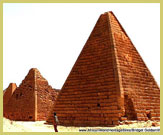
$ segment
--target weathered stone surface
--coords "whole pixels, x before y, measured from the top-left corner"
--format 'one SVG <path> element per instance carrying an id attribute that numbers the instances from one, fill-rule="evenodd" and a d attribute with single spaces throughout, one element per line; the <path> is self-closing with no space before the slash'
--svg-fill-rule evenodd
<path id="1" fill-rule="evenodd" d="M 52 122 L 52 113 L 55 112 L 57 113 L 61 125 L 76 126 L 100 126 L 117 125 L 121 119 L 121 117 L 127 117 L 128 120 L 160 120 L 160 90 L 153 77 L 148 69 L 144 63 L 141 57 L 134 46 L 124 30 L 112 12 L 108 12 L 101 15 L 94 28 L 89 38 L 80 54 L 67 79 L 58 97 L 58 99 L 49 117 L 48 122 Z"/>
<path id="2" fill-rule="evenodd" d="M 13 93 L 17 87 L 18 86 L 14 83 L 10 83 L 8 87 L 8 88 L 3 91 L 3 106 L 5 106 L 8 102 Z"/>
<path id="3" fill-rule="evenodd" d="M 11 98 L 8 98 L 9 101 L 8 102 L 4 108 L 4 116 L 12 120 L 34 121 L 39 120 L 45 120 L 47 119 L 47 115 L 51 109 L 53 105 L 54 104 L 58 94 L 59 93 L 55 91 L 41 75 L 39 71 L 36 69 L 34 68 L 30 70 L 28 74 L 22 82 L 19 87 L 18 86 L 12 95 Z M 6 90 L 5 94 L 7 92 Z"/>

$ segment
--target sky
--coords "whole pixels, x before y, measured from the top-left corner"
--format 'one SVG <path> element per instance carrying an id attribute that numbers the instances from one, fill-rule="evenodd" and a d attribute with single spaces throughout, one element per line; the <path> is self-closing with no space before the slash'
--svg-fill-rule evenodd
<path id="1" fill-rule="evenodd" d="M 133 4 L 117 3 L 98 3 L 88 4 L 62 3 L 4 3 L 3 12 L 3 89 L 8 87 L 9 83 L 13 82 L 19 85 L 25 77 L 31 68 L 37 68 L 41 73 L 44 78 L 48 80 L 49 84 L 54 88 L 61 89 L 75 62 L 88 38 L 96 22 L 101 14 L 111 10 L 120 22 L 141 56 L 160 87 L 160 3 L 137 3 Z"/>

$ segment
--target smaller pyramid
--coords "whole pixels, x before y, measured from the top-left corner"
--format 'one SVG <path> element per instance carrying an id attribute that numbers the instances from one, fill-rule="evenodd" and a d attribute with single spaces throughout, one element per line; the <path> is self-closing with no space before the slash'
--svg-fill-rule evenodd
<path id="1" fill-rule="evenodd" d="M 6 88 L 3 92 L 3 106 L 5 106 L 8 102 L 13 93 L 17 87 L 16 83 L 10 83 L 8 87 L 9 88 Z"/>
<path id="2" fill-rule="evenodd" d="M 58 92 L 53 89 L 48 83 L 47 81 L 40 73 L 37 68 L 32 68 L 27 75 L 20 85 L 16 88 L 14 92 L 10 98 L 8 98 L 8 102 L 4 107 L 4 117 L 8 118 L 12 120 L 32 121 L 42 120 L 46 120 L 48 112 L 53 105 L 57 97 L 58 93 Z M 7 92 L 6 90 L 5 94 Z"/>

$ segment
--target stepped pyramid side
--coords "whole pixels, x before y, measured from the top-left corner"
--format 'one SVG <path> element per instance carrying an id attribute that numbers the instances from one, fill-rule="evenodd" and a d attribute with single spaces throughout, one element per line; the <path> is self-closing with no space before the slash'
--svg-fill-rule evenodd
<path id="1" fill-rule="evenodd" d="M 8 102 L 4 109 L 4 116 L 12 120 L 34 121 L 39 120 L 46 120 L 46 114 L 51 107 L 54 102 L 54 100 L 56 97 L 55 89 L 54 91 L 51 87 L 52 86 L 49 86 L 47 81 L 42 77 L 40 73 L 37 69 L 34 68 L 30 70 L 28 74 L 17 89 L 16 89 L 11 97 Z M 46 94 L 46 97 L 43 95 Z M 41 107 L 42 105 L 43 109 Z"/>
<path id="2" fill-rule="evenodd" d="M 112 39 L 110 34 L 110 30 L 108 22 L 108 15 L 103 13 L 98 20 L 91 34 L 79 56 L 68 77 L 59 95 L 56 103 L 52 112 L 57 112 L 59 119 L 61 125 L 76 126 L 83 126 L 106 125 L 111 125 L 118 124 L 118 116 L 121 115 L 121 104 L 119 99 L 120 97 L 120 92 L 118 80 L 117 72 L 115 64 Z M 52 113 L 47 121 L 52 123 Z"/>
<path id="3" fill-rule="evenodd" d="M 149 120 L 147 119 L 155 120 L 159 120 L 160 112 L 160 90 L 151 74 L 133 45 L 131 41 L 122 27 L 112 12 L 107 12 L 109 13 L 102 14 L 98 20 L 90 36 L 77 60 L 68 77 L 60 93 L 52 111 L 53 112 L 57 112 L 59 120 L 61 125 L 76 126 L 102 126 L 115 125 L 119 124 L 119 120 Z M 52 112 L 49 117 L 48 122 L 52 122 Z"/>
<path id="4" fill-rule="evenodd" d="M 130 39 L 112 12 L 108 13 L 110 24 L 112 35 L 114 45 L 114 49 L 116 57 L 117 65 L 119 73 L 119 77 L 121 90 L 121 93 L 123 93 L 122 98 L 124 98 L 124 103 L 125 115 L 123 115 L 129 119 L 146 120 L 150 119 L 155 120 L 159 120 L 160 118 L 160 90 L 158 86 L 150 72 L 141 57 L 132 43 Z"/>

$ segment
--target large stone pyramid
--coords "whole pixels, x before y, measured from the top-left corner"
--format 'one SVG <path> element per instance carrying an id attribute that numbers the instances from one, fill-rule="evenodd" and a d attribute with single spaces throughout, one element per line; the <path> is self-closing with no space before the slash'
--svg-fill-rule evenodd
<path id="1" fill-rule="evenodd" d="M 8 100 L 8 102 L 4 107 L 4 116 L 12 120 L 34 121 L 39 120 L 46 120 L 49 112 L 54 104 L 55 101 L 58 94 L 59 93 L 55 91 L 41 75 L 39 71 L 36 68 L 32 68 L 29 72 L 28 74 L 22 82 L 19 87 L 18 86 L 12 95 Z"/>
<path id="2" fill-rule="evenodd" d="M 108 12 L 101 15 L 98 20 L 92 32 L 79 56 L 70 73 L 62 88 L 60 93 L 48 120 L 48 122 L 52 122 L 52 113 L 56 111 L 61 125 L 74 126 L 99 126 L 118 125 L 120 120 L 149 120 L 147 119 L 156 120 L 160 120 L 160 90 L 158 86 L 153 77 L 126 33 L 117 19 L 112 12 Z"/>

